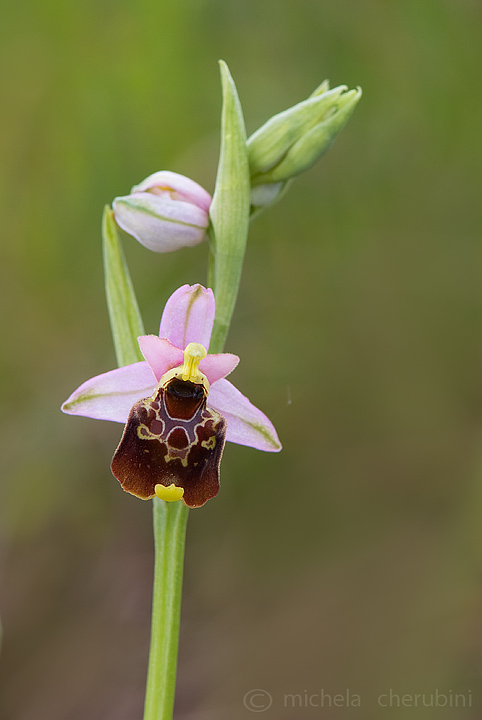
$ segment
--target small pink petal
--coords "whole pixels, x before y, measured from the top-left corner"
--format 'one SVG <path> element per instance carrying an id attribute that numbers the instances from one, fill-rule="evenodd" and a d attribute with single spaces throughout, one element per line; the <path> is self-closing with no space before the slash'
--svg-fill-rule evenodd
<path id="1" fill-rule="evenodd" d="M 161 320 L 159 336 L 167 339 L 174 345 L 183 350 L 191 342 L 201 343 L 208 350 L 213 325 L 215 310 L 215 302 L 212 290 L 198 284 L 191 286 L 185 285 L 176 290 L 167 301 Z"/>
<path id="2" fill-rule="evenodd" d="M 131 193 L 144 192 L 156 188 L 168 191 L 174 191 L 181 196 L 187 201 L 196 205 L 208 213 L 212 199 L 210 194 L 196 182 L 180 174 L 169 171 L 160 171 L 152 174 L 140 183 L 132 188 Z"/>
<path id="3" fill-rule="evenodd" d="M 227 376 L 239 363 L 239 357 L 233 354 L 226 353 L 208 355 L 204 360 L 202 360 L 199 367 L 201 372 L 205 374 L 208 380 L 211 385 L 217 381 Z"/>
<path id="4" fill-rule="evenodd" d="M 141 350 L 151 369 L 155 376 L 157 383 L 167 371 L 182 364 L 184 360 L 184 356 L 183 351 L 169 342 L 169 340 L 154 335 L 138 336 L 138 342 Z"/>
<path id="5" fill-rule="evenodd" d="M 224 416 L 228 423 L 226 439 L 231 442 L 249 446 L 268 452 L 276 452 L 281 450 L 281 445 L 275 429 L 270 420 L 227 380 L 222 379 L 212 385 L 208 397 L 208 404 Z"/>
<path id="6" fill-rule="evenodd" d="M 156 386 L 154 375 L 147 362 L 143 361 L 119 368 L 94 377 L 82 384 L 68 399 L 62 406 L 62 411 L 68 414 L 84 416 L 96 419 L 108 420 L 122 423 L 126 422 L 131 408 L 138 400 L 152 395 Z"/>

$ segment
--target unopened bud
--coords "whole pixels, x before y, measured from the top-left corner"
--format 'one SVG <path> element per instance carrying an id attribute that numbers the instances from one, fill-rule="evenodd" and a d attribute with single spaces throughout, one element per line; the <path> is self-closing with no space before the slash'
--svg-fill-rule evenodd
<path id="1" fill-rule="evenodd" d="M 162 171 L 153 174 L 133 188 L 129 195 L 115 198 L 113 202 L 114 217 L 118 225 L 147 248 L 156 252 L 169 252 L 182 247 L 196 245 L 204 239 L 209 222 L 209 209 L 212 197 L 197 183 L 179 174 L 167 171 Z"/>
<path id="2" fill-rule="evenodd" d="M 269 204 L 283 191 L 287 181 L 312 166 L 330 146 L 349 118 L 361 96 L 361 89 L 347 91 L 347 86 L 340 86 L 330 90 L 328 81 L 324 81 L 312 94 L 309 98 L 274 116 L 253 134 L 247 141 L 252 189 L 252 205 L 256 207 Z M 264 189 L 257 193 L 258 185 Z"/>

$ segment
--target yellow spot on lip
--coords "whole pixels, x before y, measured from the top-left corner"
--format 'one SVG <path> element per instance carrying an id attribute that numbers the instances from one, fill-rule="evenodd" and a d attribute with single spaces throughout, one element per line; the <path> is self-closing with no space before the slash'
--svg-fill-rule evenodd
<path id="1" fill-rule="evenodd" d="M 154 489 L 157 497 L 167 502 L 174 502 L 179 500 L 183 497 L 184 493 L 184 489 L 173 484 L 172 484 L 167 487 L 161 484 L 157 484 Z"/>

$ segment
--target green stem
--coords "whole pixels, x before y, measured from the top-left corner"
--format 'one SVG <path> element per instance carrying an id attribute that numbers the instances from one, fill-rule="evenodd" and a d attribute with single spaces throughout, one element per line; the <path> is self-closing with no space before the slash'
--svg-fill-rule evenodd
<path id="1" fill-rule="evenodd" d="M 180 502 L 169 503 L 154 497 L 153 505 L 155 560 L 150 651 L 144 713 L 144 720 L 171 720 L 173 711 L 177 662 L 185 539 L 188 508 Z"/>
<path id="2" fill-rule="evenodd" d="M 210 253 L 208 271 L 209 285 L 214 288 L 216 300 L 216 315 L 210 346 L 210 353 L 221 352 L 228 332 L 239 285 L 249 222 L 249 179 L 244 122 L 234 83 L 225 64 L 221 63 L 223 86 L 223 108 L 221 153 L 211 214 L 210 235 Z M 185 533 L 188 511 L 180 501 L 169 503 L 154 498 L 154 516 L 155 560 L 151 642 L 144 714 L 144 720 L 172 720 L 177 662 Z"/>

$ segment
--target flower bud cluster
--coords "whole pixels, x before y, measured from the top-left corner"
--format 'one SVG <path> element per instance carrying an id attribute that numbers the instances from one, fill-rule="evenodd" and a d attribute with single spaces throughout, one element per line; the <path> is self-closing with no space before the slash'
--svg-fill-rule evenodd
<path id="1" fill-rule="evenodd" d="M 293 178 L 309 168 L 327 151 L 353 112 L 361 96 L 361 89 L 349 90 L 345 84 L 331 89 L 326 79 L 307 99 L 272 117 L 247 140 L 251 191 L 251 216 L 279 199 Z M 154 173 L 132 189 L 129 195 L 115 198 L 113 205 L 114 216 L 118 225 L 150 250 L 162 253 L 197 244 L 205 239 L 210 220 L 209 213 L 212 199 L 209 193 L 193 180 L 173 172 L 162 171 Z"/>

